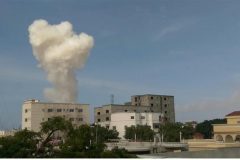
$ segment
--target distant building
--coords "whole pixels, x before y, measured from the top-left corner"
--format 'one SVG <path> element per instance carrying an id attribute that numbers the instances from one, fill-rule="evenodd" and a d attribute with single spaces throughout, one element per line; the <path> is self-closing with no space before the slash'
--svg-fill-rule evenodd
<path id="1" fill-rule="evenodd" d="M 14 134 L 19 130 L 14 130 L 16 129 L 12 130 L 0 130 L 0 137 L 13 136 L 14 136 Z"/>
<path id="2" fill-rule="evenodd" d="M 135 106 L 148 106 L 153 110 L 157 112 L 163 113 L 167 121 L 170 122 L 174 123 L 175 121 L 175 117 L 174 100 L 174 96 L 164 95 L 160 95 L 147 94 L 143 95 L 137 95 L 131 96 L 131 104 Z"/>
<path id="3" fill-rule="evenodd" d="M 38 100 L 36 100 L 32 99 L 34 100 L 29 100 L 25 101 L 22 107 L 22 129 L 26 129 L 34 131 L 40 131 L 40 124 L 43 122 L 48 120 L 53 117 L 60 116 L 72 122 L 72 124 L 78 126 L 82 124 L 88 124 L 90 123 L 89 118 L 89 106 L 88 104 L 84 104 L 64 103 L 47 103 L 41 102 Z"/>
<path id="4" fill-rule="evenodd" d="M 122 137 L 124 126 L 138 125 L 143 125 L 147 123 L 149 125 L 154 129 L 157 126 L 162 122 L 175 122 L 174 100 L 174 96 L 153 95 L 147 94 L 149 95 L 136 95 L 131 97 L 131 102 L 128 102 L 123 105 L 115 104 L 103 105 L 102 107 L 98 107 L 94 109 L 94 121 L 104 127 L 109 128 L 116 128 L 119 132 L 121 136 Z M 129 119 L 129 117 L 134 116 L 135 118 L 140 116 L 143 115 L 143 117 L 149 117 L 149 119 L 144 119 L 140 121 L 137 119 L 131 119 L 127 122 L 124 118 Z M 150 117 L 155 117 L 153 118 L 153 122 Z M 156 120 L 157 124 L 155 125 Z M 118 117 L 117 119 L 114 117 Z M 160 116 L 161 120 L 159 118 Z"/>
<path id="5" fill-rule="evenodd" d="M 186 124 L 185 125 L 193 127 L 195 129 L 198 123 L 195 121 L 188 121 L 184 123 Z"/>
<path id="6" fill-rule="evenodd" d="M 235 111 L 231 113 L 230 113 L 224 117 L 227 119 L 227 124 L 213 124 L 213 128 L 214 136 L 215 141 L 222 142 L 231 143 L 236 142 L 240 142 L 240 111 Z"/>
<path id="7" fill-rule="evenodd" d="M 119 136 L 120 138 L 124 138 L 125 132 L 125 127 L 128 127 L 140 125 L 147 125 L 151 127 L 151 129 L 152 129 L 157 132 L 161 123 L 162 123 L 162 115 L 161 113 L 143 112 L 120 112 L 116 113 L 112 113 L 111 116 L 111 120 L 109 124 L 110 127 L 108 128 L 117 130 L 119 132 Z"/>

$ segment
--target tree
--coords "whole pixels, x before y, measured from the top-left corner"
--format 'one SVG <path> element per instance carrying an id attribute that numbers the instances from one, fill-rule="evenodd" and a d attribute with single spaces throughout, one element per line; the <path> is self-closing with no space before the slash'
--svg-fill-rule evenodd
<path id="1" fill-rule="evenodd" d="M 73 130 L 73 127 L 70 121 L 66 121 L 64 118 L 60 117 L 55 117 L 51 118 L 47 121 L 41 123 L 41 130 L 40 132 L 42 136 L 42 140 L 39 147 L 38 146 L 37 154 L 44 154 L 46 151 L 47 148 L 49 153 L 49 149 L 52 153 L 53 146 L 49 143 L 52 139 L 55 132 L 56 133 L 58 131 L 63 131 L 61 132 L 67 134 Z"/>
<path id="2" fill-rule="evenodd" d="M 180 123 L 166 123 L 162 125 L 161 124 L 159 131 L 160 135 L 163 135 L 163 141 L 168 142 L 179 142 L 180 140 L 180 135 L 179 135 L 180 133 L 182 124 Z"/>
<path id="3" fill-rule="evenodd" d="M 109 129 L 108 129 L 104 127 L 102 127 L 99 125 L 95 125 L 91 127 L 91 131 L 93 135 L 93 141 L 95 142 L 97 141 L 102 142 L 106 142 L 110 139 L 119 139 L 118 135 L 120 134 L 115 130 Z"/>
<path id="4" fill-rule="evenodd" d="M 36 153 L 37 145 L 40 139 L 40 137 L 39 133 L 29 131 L 25 129 L 25 130 L 20 131 L 18 132 L 13 136 L 4 137 L 0 138 L 0 157 L 5 158 L 3 157 L 10 158 L 27 158 L 34 157 Z"/>
<path id="5" fill-rule="evenodd" d="M 205 139 L 207 139 L 212 138 L 213 134 L 213 128 L 212 124 L 226 124 L 226 119 L 215 119 L 211 120 L 205 120 L 202 122 L 197 124 L 196 128 L 196 132 L 202 133 L 203 134 Z"/>
<path id="6" fill-rule="evenodd" d="M 136 137 L 136 140 L 141 141 L 153 141 L 154 136 L 154 132 L 151 128 L 150 126 L 144 125 L 136 125 L 138 126 L 125 127 L 125 138 L 128 139 L 135 140 Z"/>

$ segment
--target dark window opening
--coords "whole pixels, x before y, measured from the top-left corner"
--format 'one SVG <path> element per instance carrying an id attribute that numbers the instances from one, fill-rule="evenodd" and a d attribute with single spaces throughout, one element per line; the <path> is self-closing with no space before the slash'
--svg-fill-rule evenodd
<path id="1" fill-rule="evenodd" d="M 83 112 L 83 109 L 79 109 L 78 112 Z"/>
<path id="2" fill-rule="evenodd" d="M 131 116 L 131 119 L 134 119 L 134 116 Z"/>
<path id="3" fill-rule="evenodd" d="M 102 120 L 98 119 L 98 123 L 99 122 Z"/>
<path id="4" fill-rule="evenodd" d="M 106 110 L 106 113 L 109 113 L 109 110 Z"/>
<path id="5" fill-rule="evenodd" d="M 109 117 L 106 117 L 106 121 L 109 121 Z"/>
<path id="6" fill-rule="evenodd" d="M 27 111 L 29 110 L 25 109 L 25 113 L 29 112 Z"/>
<path id="7" fill-rule="evenodd" d="M 99 115 L 100 115 L 100 112 L 96 113 Z"/>
<path id="8" fill-rule="evenodd" d="M 150 105 L 153 107 L 153 104 Z"/>
<path id="9" fill-rule="evenodd" d="M 167 107 L 167 104 L 163 105 L 166 107 Z"/>
<path id="10" fill-rule="evenodd" d="M 69 112 L 74 112 L 74 109 L 70 109 Z"/>
<path id="11" fill-rule="evenodd" d="M 53 112 L 53 109 L 48 109 L 48 112 Z"/>
<path id="12" fill-rule="evenodd" d="M 166 96 L 164 99 L 165 100 L 167 100 Z"/>
<path id="13" fill-rule="evenodd" d="M 125 112 L 128 112 L 128 110 L 125 110 Z"/>
<path id="14" fill-rule="evenodd" d="M 153 97 L 150 98 L 153 99 Z"/>
<path id="15" fill-rule="evenodd" d="M 57 112 L 62 112 L 62 109 L 57 109 Z"/>

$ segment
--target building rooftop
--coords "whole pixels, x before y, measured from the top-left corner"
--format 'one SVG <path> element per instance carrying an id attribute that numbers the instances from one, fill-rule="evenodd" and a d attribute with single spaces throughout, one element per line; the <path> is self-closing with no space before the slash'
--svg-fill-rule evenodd
<path id="1" fill-rule="evenodd" d="M 141 96 L 162 96 L 171 97 L 175 97 L 171 95 L 164 95 L 150 94 L 145 94 L 141 95 L 134 95 L 130 97 Z"/>
<path id="2" fill-rule="evenodd" d="M 240 116 L 240 111 L 235 111 L 233 112 L 232 112 L 226 115 L 226 117 L 231 116 Z"/>

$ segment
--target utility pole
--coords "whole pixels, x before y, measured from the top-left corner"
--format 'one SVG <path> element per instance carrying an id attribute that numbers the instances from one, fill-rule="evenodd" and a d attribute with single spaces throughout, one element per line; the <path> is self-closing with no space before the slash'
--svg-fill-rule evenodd
<path id="1" fill-rule="evenodd" d="M 111 102 L 110 100 L 111 104 L 114 104 L 114 94 L 111 94 L 110 99 L 111 97 Z"/>

